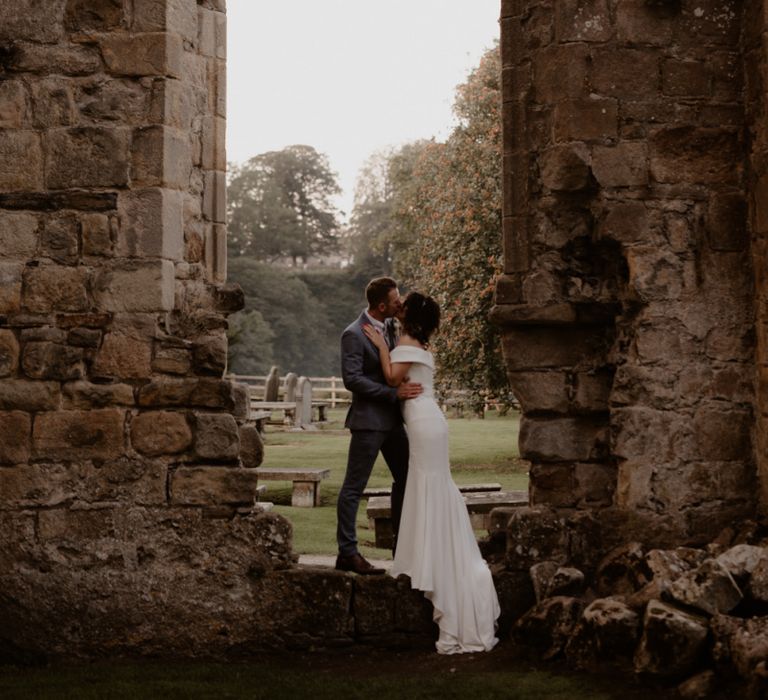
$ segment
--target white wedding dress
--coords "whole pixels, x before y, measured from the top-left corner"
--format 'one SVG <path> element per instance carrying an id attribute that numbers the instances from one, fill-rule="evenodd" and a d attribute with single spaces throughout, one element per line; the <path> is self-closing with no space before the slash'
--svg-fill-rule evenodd
<path id="1" fill-rule="evenodd" d="M 500 609 L 491 574 L 480 552 L 464 501 L 451 476 L 449 463 L 447 422 L 434 398 L 433 389 L 434 360 L 430 352 L 412 346 L 399 346 L 391 352 L 391 363 L 413 363 L 408 373 L 410 381 L 422 384 L 424 393 L 403 403 L 403 414 L 410 447 L 409 467 L 396 555 L 390 572 L 392 576 L 409 575 L 413 588 L 422 590 L 434 606 L 433 616 L 441 631 L 435 648 L 442 654 L 488 651 L 498 642 L 495 631 Z"/>

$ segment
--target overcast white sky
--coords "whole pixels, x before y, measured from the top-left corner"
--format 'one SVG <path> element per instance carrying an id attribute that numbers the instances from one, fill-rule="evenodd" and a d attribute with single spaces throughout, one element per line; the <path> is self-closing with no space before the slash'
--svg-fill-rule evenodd
<path id="1" fill-rule="evenodd" d="M 357 172 L 371 152 L 419 138 L 445 138 L 453 123 L 452 106 L 454 90 L 497 37 L 500 0 L 228 0 L 228 161 L 240 163 L 259 153 L 295 144 L 308 144 L 327 155 L 345 191 L 339 205 L 349 214 Z"/>

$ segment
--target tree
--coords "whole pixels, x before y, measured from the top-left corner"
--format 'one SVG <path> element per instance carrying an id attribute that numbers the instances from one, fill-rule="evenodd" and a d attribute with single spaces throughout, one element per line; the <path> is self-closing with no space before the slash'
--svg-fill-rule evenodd
<path id="1" fill-rule="evenodd" d="M 490 396 L 505 401 L 510 396 L 498 334 L 488 320 L 496 277 L 502 271 L 501 228 L 501 195 L 500 60 L 498 46 L 484 54 L 478 66 L 457 89 L 454 108 L 458 123 L 444 143 L 432 141 L 412 143 L 386 155 L 386 167 L 376 161 L 369 173 L 364 171 L 360 189 L 368 196 L 356 202 L 353 220 L 358 236 L 364 236 L 373 250 L 385 253 L 394 273 L 408 287 L 418 288 L 435 297 L 443 309 L 442 329 L 433 342 L 438 362 L 437 380 L 441 388 L 470 389 L 476 409 Z M 374 218 L 375 227 L 365 217 Z"/>
<path id="2" fill-rule="evenodd" d="M 327 158 L 310 146 L 294 145 L 279 151 L 272 151 L 258 155 L 241 165 L 230 165 L 231 174 L 228 189 L 229 251 L 232 258 L 245 255 L 267 262 L 289 257 L 294 264 L 315 254 L 333 252 L 337 249 L 339 229 L 338 211 L 330 199 L 341 192 L 336 175 L 330 169 Z"/>
<path id="3" fill-rule="evenodd" d="M 497 46 L 483 56 L 478 66 L 457 89 L 454 109 L 459 122 L 444 144 L 434 144 L 423 150 L 413 172 L 414 187 L 408 192 L 397 213 L 416 232 L 415 255 L 418 261 L 412 282 L 437 298 L 443 310 L 442 328 L 434 343 L 439 362 L 439 379 L 442 386 L 471 389 L 477 407 L 488 394 L 504 399 L 508 396 L 508 385 L 498 331 L 488 321 L 496 278 L 502 271 L 501 228 L 501 126 L 500 55 Z"/>
<path id="4" fill-rule="evenodd" d="M 230 278 L 242 286 L 245 294 L 245 309 L 230 318 L 230 342 L 234 341 L 231 370 L 236 373 L 247 374 L 246 369 L 269 364 L 278 364 L 284 372 L 292 371 L 298 374 L 325 376 L 338 365 L 338 337 L 325 309 L 308 287 L 290 268 L 280 268 L 241 256 L 230 261 Z M 271 352 L 265 350 L 265 340 L 268 336 L 258 321 L 259 315 L 272 335 L 270 342 Z M 259 342 L 251 342 L 255 338 Z"/>
<path id="5" fill-rule="evenodd" d="M 416 233 L 406 218 L 397 216 L 398 208 L 408 205 L 404 202 L 410 189 L 413 185 L 413 169 L 422 153 L 433 141 L 422 140 L 404 145 L 398 149 L 390 149 L 374 153 L 365 163 L 358 177 L 349 233 L 353 264 L 358 273 L 370 277 L 385 274 L 392 274 L 406 279 L 413 276 L 416 262 L 411 254 L 415 241 Z"/>

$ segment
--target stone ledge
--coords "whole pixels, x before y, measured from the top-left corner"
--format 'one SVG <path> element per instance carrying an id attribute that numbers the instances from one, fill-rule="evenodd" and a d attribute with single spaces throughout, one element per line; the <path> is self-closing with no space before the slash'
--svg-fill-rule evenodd
<path id="1" fill-rule="evenodd" d="M 492 323 L 503 326 L 550 325 L 611 325 L 620 310 L 618 304 L 592 304 L 563 302 L 544 306 L 538 306 L 523 304 L 497 304 L 490 310 L 490 319 Z"/>

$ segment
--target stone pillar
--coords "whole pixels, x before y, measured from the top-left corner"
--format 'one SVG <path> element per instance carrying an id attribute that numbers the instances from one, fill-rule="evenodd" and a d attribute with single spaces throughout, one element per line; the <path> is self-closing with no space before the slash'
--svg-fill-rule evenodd
<path id="1" fill-rule="evenodd" d="M 766 52 L 765 37 L 768 30 L 768 3 L 764 0 L 751 0 L 745 4 L 745 24 L 743 38 L 745 51 L 747 124 L 751 149 L 748 173 L 751 197 L 749 210 L 752 233 L 752 260 L 754 272 L 756 331 L 756 403 L 755 448 L 758 471 L 760 507 L 763 515 L 768 514 L 768 278 L 765 273 L 768 268 L 768 152 L 768 97 L 765 92 L 768 81 L 768 56 Z"/>
<path id="2" fill-rule="evenodd" d="M 523 408 L 520 443 L 522 456 L 531 460 L 531 500 L 536 503 L 604 511 L 643 523 L 638 536 L 661 540 L 704 540 L 726 524 L 754 513 L 755 464 L 751 445 L 754 329 L 746 196 L 742 52 L 742 3 L 731 0 L 708 0 L 699 3 L 592 0 L 512 0 L 502 3 L 505 275 L 498 282 L 494 316 L 501 325 L 510 380 Z"/>
<path id="3" fill-rule="evenodd" d="M 143 643 L 167 650 L 216 643 L 225 597 L 247 607 L 251 596 L 249 573 L 255 565 L 261 572 L 291 562 L 289 526 L 278 517 L 253 511 L 257 475 L 240 459 L 240 436 L 248 411 L 247 392 L 223 379 L 227 357 L 226 314 L 242 307 L 242 290 L 226 285 L 225 171 L 225 17 L 223 0 L 0 0 L 0 305 L 0 585 L 4 592 L 0 628 L 18 645 L 76 654 L 78 648 Z M 192 643 L 184 628 L 197 630 Z M 112 637 L 117 624 L 123 643 Z"/>

